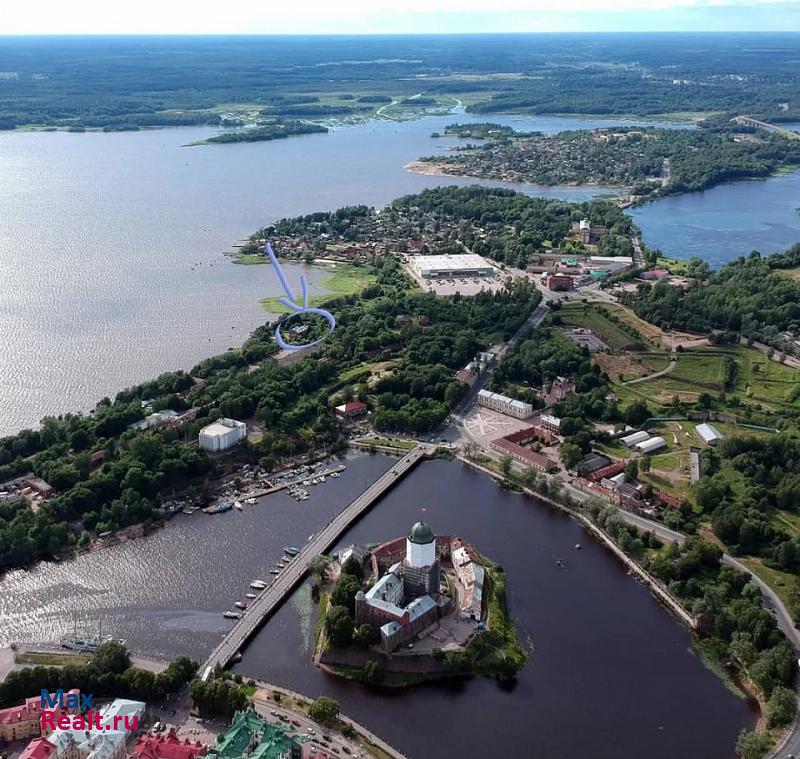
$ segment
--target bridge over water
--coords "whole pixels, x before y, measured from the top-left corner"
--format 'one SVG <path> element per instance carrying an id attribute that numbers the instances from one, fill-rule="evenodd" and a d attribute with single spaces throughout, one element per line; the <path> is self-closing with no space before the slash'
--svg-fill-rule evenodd
<path id="1" fill-rule="evenodd" d="M 328 551 L 355 522 L 381 497 L 422 459 L 434 451 L 435 447 L 419 443 L 357 497 L 306 544 L 301 551 L 263 592 L 249 606 L 200 667 L 201 679 L 206 680 L 218 664 L 224 668 L 242 648 L 249 639 L 283 602 L 299 583 L 305 578 L 311 562 L 315 557 Z"/>

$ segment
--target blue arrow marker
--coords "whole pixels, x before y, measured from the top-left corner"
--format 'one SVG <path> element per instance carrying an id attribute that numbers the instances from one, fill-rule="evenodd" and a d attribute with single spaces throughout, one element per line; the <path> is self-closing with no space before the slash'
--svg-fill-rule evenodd
<path id="1" fill-rule="evenodd" d="M 334 330 L 336 322 L 334 316 L 326 310 L 314 308 L 308 308 L 308 285 L 306 277 L 303 273 L 300 279 L 302 291 L 302 306 L 296 304 L 297 299 L 269 243 L 265 242 L 265 253 L 269 258 L 278 276 L 284 291 L 288 297 L 279 297 L 278 301 L 290 309 L 292 313 L 278 324 L 274 333 L 276 342 L 281 349 L 293 351 L 303 349 L 323 342 Z M 290 345 L 283 340 L 280 331 L 285 322 L 300 314 L 312 314 L 320 316 L 328 322 L 329 328 L 328 335 L 310 343 L 298 345 Z"/>

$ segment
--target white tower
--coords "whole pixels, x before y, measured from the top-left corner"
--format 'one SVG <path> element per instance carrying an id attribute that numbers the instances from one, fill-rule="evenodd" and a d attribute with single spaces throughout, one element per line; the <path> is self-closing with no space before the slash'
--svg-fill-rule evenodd
<path id="1" fill-rule="evenodd" d="M 435 536 L 430 527 L 421 521 L 412 526 L 407 537 L 406 546 L 406 564 L 410 567 L 419 568 L 432 566 L 436 561 L 436 547 Z"/>

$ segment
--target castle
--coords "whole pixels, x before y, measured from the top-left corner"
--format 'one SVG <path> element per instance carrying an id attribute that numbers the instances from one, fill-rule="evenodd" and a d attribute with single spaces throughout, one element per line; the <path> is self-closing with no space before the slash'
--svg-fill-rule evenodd
<path id="1" fill-rule="evenodd" d="M 372 552 L 373 573 L 379 578 L 368 591 L 359 591 L 355 600 L 356 625 L 367 623 L 379 629 L 381 646 L 386 653 L 391 652 L 434 625 L 453 609 L 453 601 L 440 564 L 441 558 L 452 559 L 458 583 L 462 618 L 479 621 L 481 617 L 481 591 L 483 580 L 483 569 L 471 546 L 469 552 L 460 539 L 447 536 L 435 536 L 430 526 L 419 520 L 411 528 L 405 539 L 404 553 L 402 538 L 383 544 Z"/>

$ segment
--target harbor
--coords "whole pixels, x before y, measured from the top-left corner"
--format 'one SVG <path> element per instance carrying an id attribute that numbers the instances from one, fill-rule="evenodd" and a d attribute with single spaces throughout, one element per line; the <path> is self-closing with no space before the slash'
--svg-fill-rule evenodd
<path id="1" fill-rule="evenodd" d="M 200 668 L 201 678 L 205 681 L 217 666 L 225 666 L 235 658 L 248 640 L 304 578 L 312 559 L 330 549 L 344 532 L 423 459 L 436 449 L 432 446 L 418 444 L 357 497 L 316 534 L 312 534 L 304 547 L 299 551 L 285 571 L 279 573 L 253 603 L 247 613 L 239 616 L 236 623 L 214 649 Z"/>

